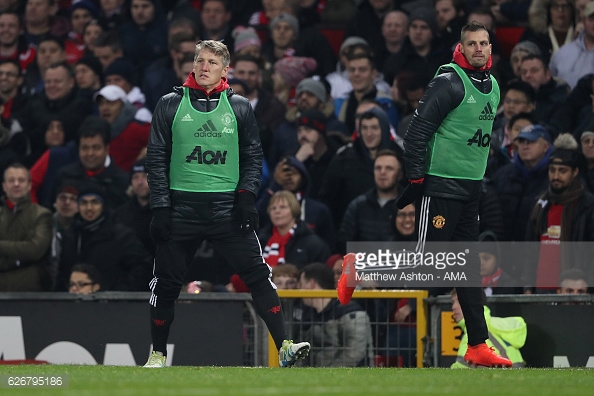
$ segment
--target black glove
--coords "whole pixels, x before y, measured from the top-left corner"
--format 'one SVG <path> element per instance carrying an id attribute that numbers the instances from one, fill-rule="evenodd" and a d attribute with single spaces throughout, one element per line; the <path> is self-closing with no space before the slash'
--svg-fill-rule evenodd
<path id="1" fill-rule="evenodd" d="M 254 204 L 255 198 L 254 194 L 248 191 L 242 191 L 237 193 L 237 204 L 239 209 L 240 217 L 240 227 L 245 233 L 257 230 L 259 226 L 259 216 Z"/>
<path id="2" fill-rule="evenodd" d="M 423 179 L 416 180 L 410 180 L 408 185 L 407 185 L 402 193 L 398 198 L 396 202 L 397 209 L 402 209 L 408 205 L 417 201 L 417 199 L 421 197 L 424 191 Z"/>
<path id="3" fill-rule="evenodd" d="M 159 208 L 154 208 L 152 211 L 153 216 L 150 225 L 150 235 L 153 241 L 157 244 L 170 240 L 171 216 L 171 208 L 167 207 L 161 207 Z"/>

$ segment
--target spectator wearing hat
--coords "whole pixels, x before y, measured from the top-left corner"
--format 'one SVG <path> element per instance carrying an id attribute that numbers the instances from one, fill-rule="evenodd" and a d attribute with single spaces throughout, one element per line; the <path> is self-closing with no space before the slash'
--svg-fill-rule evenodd
<path id="1" fill-rule="evenodd" d="M 419 8 L 411 12 L 409 19 L 408 34 L 408 38 L 399 52 L 391 55 L 387 58 L 383 65 L 383 71 L 386 80 L 390 84 L 402 72 L 408 72 L 421 73 L 429 75 L 434 75 L 440 65 L 447 63 L 452 59 L 452 49 L 445 49 L 439 38 L 439 29 L 434 9 L 427 8 Z"/>
<path id="2" fill-rule="evenodd" d="M 246 84 L 246 91 L 244 96 L 249 100 L 254 112 L 260 131 L 260 137 L 265 158 L 270 158 L 270 153 L 273 136 L 273 132 L 285 119 L 286 106 L 271 94 L 271 92 L 263 88 L 262 82 L 264 71 L 263 61 L 259 56 L 245 55 L 238 55 L 235 59 L 233 76 Z"/>
<path id="3" fill-rule="evenodd" d="M 581 149 L 585 162 L 585 166 L 581 171 L 585 181 L 586 186 L 591 193 L 594 193 L 594 131 L 586 130 L 581 135 L 580 143 Z"/>
<path id="4" fill-rule="evenodd" d="M 335 70 L 335 59 L 333 50 L 327 38 L 321 33 L 317 27 L 313 26 L 301 28 L 296 17 L 287 13 L 281 13 L 271 21 L 269 26 L 271 34 L 262 46 L 262 53 L 264 58 L 269 62 L 273 64 L 285 57 L 309 57 L 315 59 L 317 64 L 313 74 L 319 75 L 323 77 Z"/>
<path id="5" fill-rule="evenodd" d="M 78 94 L 83 97 L 91 100 L 93 96 L 103 85 L 103 67 L 97 58 L 91 55 L 86 55 L 79 59 L 74 67 L 75 80 L 78 88 Z"/>
<path id="6" fill-rule="evenodd" d="M 66 134 L 64 141 L 76 140 L 75 134 L 85 117 L 91 113 L 92 109 L 91 102 L 78 94 L 72 67 L 65 62 L 50 64 L 44 74 L 45 86 L 43 93 L 35 96 L 29 100 L 17 117 L 25 132 L 28 136 L 31 144 L 31 152 L 42 154 L 45 141 L 44 136 L 46 126 L 49 120 L 57 116 L 62 120 Z M 34 163 L 38 158 L 30 158 L 30 163 Z"/>
<path id="7" fill-rule="evenodd" d="M 80 189 L 85 185 L 97 186 L 103 190 L 104 203 L 106 207 L 114 209 L 130 199 L 126 194 L 129 183 L 129 175 L 117 166 L 109 155 L 109 140 L 111 125 L 104 119 L 97 116 L 88 116 L 82 123 L 78 133 L 78 161 L 62 167 L 57 172 L 49 202 L 54 203 L 60 187 L 66 184 L 73 185 Z M 48 167 L 48 171 L 54 168 Z"/>
<path id="8" fill-rule="evenodd" d="M 351 55 L 361 53 L 370 53 L 371 48 L 365 40 L 359 37 L 351 36 L 342 42 L 339 52 L 339 58 L 335 71 L 327 75 L 326 79 L 330 85 L 330 95 L 334 101 L 335 108 L 338 108 L 342 102 L 346 98 L 353 88 L 348 76 L 348 60 Z M 377 91 L 390 95 L 390 85 L 385 81 L 382 73 L 377 73 L 374 81 Z"/>
<path id="9" fill-rule="evenodd" d="M 292 192 L 295 196 L 301 208 L 300 215 L 300 220 L 306 224 L 312 231 L 326 242 L 331 251 L 335 251 L 336 241 L 336 233 L 330 211 L 327 205 L 310 196 L 311 186 L 311 175 L 307 170 L 304 164 L 292 156 L 288 156 L 281 161 L 275 168 L 272 180 L 268 186 L 266 193 L 261 196 L 256 203 L 261 225 L 262 227 L 270 225 L 270 217 L 268 211 L 269 201 L 276 191 L 285 190 Z"/>
<path id="10" fill-rule="evenodd" d="M 493 185 L 499 198 L 504 220 L 504 241 L 525 241 L 527 226 L 534 203 L 538 195 L 547 189 L 548 181 L 548 158 L 553 149 L 550 134 L 543 126 L 536 124 L 524 127 L 516 138 L 518 150 L 512 162 L 504 166 L 494 173 L 492 179 Z"/>
<path id="11" fill-rule="evenodd" d="M 594 274 L 594 266 L 592 266 L 592 251 L 584 244 L 579 247 L 566 242 L 594 241 L 594 197 L 586 188 L 578 173 L 584 164 L 576 141 L 571 134 L 561 134 L 554 142 L 554 149 L 548 158 L 548 189 L 538 197 L 538 202 L 534 205 L 526 233 L 526 241 L 540 241 L 540 251 L 535 260 L 529 260 L 524 267 L 523 280 L 525 286 L 536 287 L 536 291 L 554 293 L 558 287 L 561 273 L 571 269 L 579 269 L 585 272 L 590 279 Z"/>
<path id="12" fill-rule="evenodd" d="M 114 219 L 133 230 L 148 252 L 154 257 L 156 248 L 155 244 L 152 240 L 149 232 L 152 215 L 149 204 L 150 190 L 148 184 L 144 157 L 134 163 L 130 171 L 131 175 L 130 182 L 130 186 L 126 193 L 132 198 L 116 209 L 114 213 Z"/>
<path id="13" fill-rule="evenodd" d="M 554 77 L 558 77 L 567 82 L 572 89 L 577 85 L 579 79 L 587 74 L 594 73 L 594 2 L 589 2 L 586 6 L 584 13 L 584 29 L 576 39 L 566 44 L 553 54 L 549 65 L 551 72 Z"/>
<path id="14" fill-rule="evenodd" d="M 136 118 L 137 114 L 140 110 L 128 101 L 125 91 L 117 85 L 107 85 L 97 92 L 94 97 L 99 109 L 99 115 L 110 124 L 110 136 L 109 151 L 111 158 L 116 165 L 126 172 L 129 171 L 136 160 L 145 155 L 145 150 L 148 143 L 148 137 L 150 130 L 150 124 Z"/>
<path id="15" fill-rule="evenodd" d="M 274 96 L 286 106 L 294 106 L 295 90 L 300 81 L 312 75 L 317 65 L 315 58 L 301 57 L 286 57 L 280 59 L 274 63 L 274 72 L 272 76 L 273 82 L 273 90 Z"/>
<path id="16" fill-rule="evenodd" d="M 102 289 L 109 291 L 138 291 L 146 289 L 151 276 L 151 258 L 136 235 L 134 231 L 120 223 L 114 222 L 109 211 L 106 206 L 104 190 L 97 186 L 87 186 L 79 189 L 78 200 L 78 212 L 75 217 L 72 227 L 63 235 L 62 248 L 59 263 L 56 285 L 56 291 L 65 290 L 74 264 L 83 262 L 94 266 L 99 270 L 102 280 Z"/>
<path id="17" fill-rule="evenodd" d="M 347 252 L 346 248 L 348 242 L 361 241 L 388 241 L 393 239 L 393 216 L 395 201 L 399 193 L 399 186 L 404 174 L 401 163 L 394 152 L 390 150 L 383 150 L 377 153 L 374 163 L 374 187 L 350 201 L 338 230 L 339 250 L 343 254 Z"/>
<path id="18" fill-rule="evenodd" d="M 384 37 L 382 34 L 382 21 L 386 14 L 395 8 L 395 0 L 379 1 L 375 1 L 365 0 L 360 2 L 356 14 L 348 24 L 345 30 L 344 38 L 355 36 L 365 39 L 371 46 L 374 54 L 381 54 L 386 45 Z"/>
<path id="19" fill-rule="evenodd" d="M 118 58 L 111 63 L 105 70 L 105 85 L 117 85 L 124 90 L 126 94 L 126 100 L 135 106 L 138 110 L 135 116 L 136 119 L 145 122 L 150 123 L 152 119 L 152 114 L 145 106 L 146 99 L 145 96 L 138 86 L 135 86 L 134 66 L 131 62 L 124 58 Z"/>
<path id="20" fill-rule="evenodd" d="M 29 46 L 25 38 L 21 33 L 23 27 L 20 14 L 15 11 L 5 11 L 0 14 L 0 25 L 4 25 L 3 33 L 0 37 L 0 45 L 2 49 L 2 53 L 0 55 L 0 60 L 5 60 L 10 59 L 16 61 L 20 67 L 21 70 L 25 70 L 29 64 L 35 61 L 36 51 L 35 47 Z"/>
<path id="21" fill-rule="evenodd" d="M 42 291 L 47 290 L 48 284 L 47 268 L 49 251 L 51 239 L 51 212 L 37 204 L 31 202 L 30 194 L 31 184 L 29 172 L 23 164 L 13 163 L 4 171 L 2 187 L 4 191 L 0 207 L 0 273 L 0 291 Z"/>
<path id="22" fill-rule="evenodd" d="M 510 55 L 510 60 L 507 65 L 509 69 L 504 69 L 505 81 L 512 82 L 512 80 L 521 78 L 520 66 L 522 61 L 526 56 L 530 55 L 534 55 L 542 57 L 542 53 L 538 45 L 531 41 L 519 41 L 513 48 Z"/>
<path id="23" fill-rule="evenodd" d="M 358 133 L 352 142 L 338 150 L 328 167 L 319 192 L 319 199 L 328 205 L 332 212 L 334 224 L 338 226 L 342 223 L 344 214 L 351 201 L 374 187 L 374 162 L 379 152 L 384 149 L 399 150 L 391 135 L 389 119 L 385 111 L 379 107 L 373 107 L 360 115 Z"/>
<path id="24" fill-rule="evenodd" d="M 261 48 L 262 44 L 260 39 L 257 33 L 253 27 L 236 26 L 232 33 L 234 40 L 234 56 L 245 55 L 250 55 L 256 57 L 260 57 L 261 53 Z"/>
<path id="25" fill-rule="evenodd" d="M 333 134 L 348 136 L 349 132 L 345 124 L 337 119 L 334 113 L 334 107 L 330 99 L 329 101 L 325 85 L 320 81 L 313 78 L 305 78 L 297 85 L 296 92 L 296 101 L 295 106 L 288 109 L 285 116 L 286 121 L 280 124 L 274 131 L 272 145 L 268 159 L 269 165 L 273 167 L 285 156 L 290 155 L 294 155 L 298 150 L 300 146 L 298 139 L 296 121 L 304 111 L 311 109 L 316 109 L 323 113 L 325 117 L 325 125 L 326 135 Z"/>
<path id="26" fill-rule="evenodd" d="M 482 278 L 482 286 L 486 296 L 502 294 L 518 294 L 523 291 L 519 285 L 518 280 L 514 280 L 503 268 L 503 264 L 504 257 L 502 253 L 499 241 L 495 234 L 490 231 L 484 231 L 479 236 L 479 243 L 478 247 L 480 262 L 480 274 Z"/>
<path id="27" fill-rule="evenodd" d="M 130 0 L 130 19 L 123 22 L 118 29 L 121 39 L 124 56 L 132 61 L 139 76 L 142 77 L 146 68 L 154 61 L 167 54 L 168 45 L 167 40 L 167 20 L 160 0 Z"/>
<path id="28" fill-rule="evenodd" d="M 66 184 L 60 187 L 53 206 L 55 212 L 52 217 L 52 239 L 49 271 L 52 282 L 51 289 L 55 289 L 62 246 L 63 235 L 71 226 L 78 211 L 78 190 L 75 186 Z"/>
<path id="29" fill-rule="evenodd" d="M 95 4 L 89 0 L 74 0 L 69 8 L 70 16 L 70 23 L 71 29 L 68 33 L 65 43 L 65 48 L 67 56 L 67 62 L 70 64 L 74 64 L 84 55 L 85 47 L 83 36 L 85 26 L 92 20 L 97 19 L 99 15 L 99 10 Z"/>

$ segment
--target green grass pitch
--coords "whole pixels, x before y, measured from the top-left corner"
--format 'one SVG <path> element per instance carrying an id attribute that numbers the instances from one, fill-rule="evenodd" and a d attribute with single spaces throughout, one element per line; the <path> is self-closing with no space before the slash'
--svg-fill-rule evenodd
<path id="1" fill-rule="evenodd" d="M 594 371 L 587 369 L 489 369 L 459 370 L 427 368 L 423 369 L 361 368 L 295 368 L 289 369 L 267 368 L 219 367 L 170 367 L 162 369 L 146 369 L 137 367 L 52 365 L 24 366 L 0 366 L 0 395 L 53 395 L 100 396 L 207 395 L 428 395 L 454 395 L 458 396 L 477 395 L 555 395 L 594 395 Z M 7 386 L 7 378 L 9 376 L 34 376 L 53 375 L 68 376 L 68 387 L 58 389 L 38 388 L 17 389 Z"/>

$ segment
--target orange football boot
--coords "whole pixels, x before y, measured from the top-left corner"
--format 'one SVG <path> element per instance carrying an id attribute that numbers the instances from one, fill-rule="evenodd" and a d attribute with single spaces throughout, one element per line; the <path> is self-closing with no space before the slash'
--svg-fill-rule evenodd
<path id="1" fill-rule="evenodd" d="M 353 253 L 349 253 L 344 256 L 342 267 L 342 273 L 340 277 L 338 282 L 337 289 L 338 298 L 341 304 L 345 305 L 349 303 L 351 299 L 356 286 L 361 281 L 356 279 L 356 270 L 354 266 L 356 259 L 356 255 Z"/>
<path id="2" fill-rule="evenodd" d="M 486 367 L 497 367 L 512 368 L 512 362 L 508 359 L 500 356 L 495 353 L 494 349 L 490 347 L 485 343 L 482 343 L 474 346 L 469 346 L 464 356 L 464 360 L 470 364 L 470 365 Z"/>

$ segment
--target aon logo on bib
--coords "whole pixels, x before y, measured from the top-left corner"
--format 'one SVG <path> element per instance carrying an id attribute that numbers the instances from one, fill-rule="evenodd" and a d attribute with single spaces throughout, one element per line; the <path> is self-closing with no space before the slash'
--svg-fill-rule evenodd
<path id="1" fill-rule="evenodd" d="M 195 147 L 191 154 L 186 157 L 186 162 L 190 163 L 195 160 L 198 164 L 215 165 L 221 164 L 225 165 L 227 152 L 226 150 L 222 152 L 219 150 L 215 151 L 211 150 L 203 150 L 202 146 L 195 146 Z"/>

